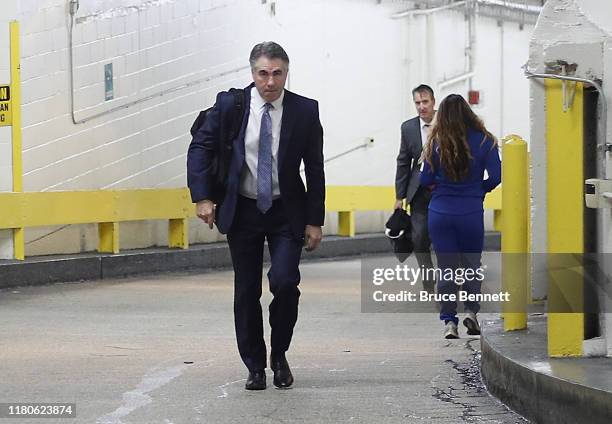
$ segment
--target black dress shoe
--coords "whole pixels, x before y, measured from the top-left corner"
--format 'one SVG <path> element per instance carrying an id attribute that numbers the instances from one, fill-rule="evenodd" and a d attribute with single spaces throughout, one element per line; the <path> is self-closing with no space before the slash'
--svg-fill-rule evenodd
<path id="1" fill-rule="evenodd" d="M 293 384 L 294 380 L 288 363 L 284 355 L 280 356 L 274 357 L 270 357 L 271 367 L 274 372 L 274 376 L 273 381 L 274 385 L 279 388 L 288 388 Z"/>
<path id="2" fill-rule="evenodd" d="M 245 390 L 262 390 L 266 389 L 266 375 L 264 370 L 259 371 L 250 372 L 245 385 Z"/>

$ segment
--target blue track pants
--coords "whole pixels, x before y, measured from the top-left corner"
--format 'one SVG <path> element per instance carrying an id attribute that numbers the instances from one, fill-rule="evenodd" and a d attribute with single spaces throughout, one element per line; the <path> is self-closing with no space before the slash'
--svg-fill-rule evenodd
<path id="1" fill-rule="evenodd" d="M 438 295 L 451 294 L 457 296 L 458 290 L 462 290 L 469 294 L 480 294 L 482 279 L 475 275 L 476 270 L 480 268 L 484 237 L 483 210 L 463 215 L 453 215 L 436 212 L 430 209 L 428 216 L 429 233 L 438 262 L 438 268 L 441 272 L 442 278 L 438 276 L 437 289 Z M 440 319 L 446 322 L 452 321 L 457 325 L 457 300 L 441 301 Z M 469 301 L 464 302 L 465 309 L 477 313 L 480 308 L 479 302 Z M 475 276 L 467 279 L 468 275 Z M 466 271 L 470 268 L 474 271 Z"/>

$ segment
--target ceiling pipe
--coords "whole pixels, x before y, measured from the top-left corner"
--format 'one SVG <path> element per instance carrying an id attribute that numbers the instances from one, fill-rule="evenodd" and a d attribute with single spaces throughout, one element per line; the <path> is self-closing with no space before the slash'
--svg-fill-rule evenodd
<path id="1" fill-rule="evenodd" d="M 396 13 L 390 16 L 393 19 L 400 19 L 406 17 L 428 15 L 461 7 L 469 3 L 477 6 L 477 13 L 482 16 L 488 17 L 504 21 L 511 21 L 518 22 L 522 24 L 528 23 L 535 24 L 537 18 L 542 10 L 542 6 L 530 5 L 502 0 L 465 0 L 437 7 L 424 9 L 412 9 Z"/>
<path id="2" fill-rule="evenodd" d="M 405 11 L 396 13 L 390 16 L 393 19 L 400 19 L 405 17 L 416 16 L 428 15 L 442 11 L 449 10 L 464 6 L 468 1 L 462 1 L 438 7 L 426 9 L 412 9 Z"/>

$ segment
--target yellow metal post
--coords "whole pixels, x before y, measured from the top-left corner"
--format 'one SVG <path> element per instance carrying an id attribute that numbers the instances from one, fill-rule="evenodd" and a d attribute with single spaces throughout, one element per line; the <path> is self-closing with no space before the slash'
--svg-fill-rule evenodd
<path id="1" fill-rule="evenodd" d="M 548 305 L 548 352 L 550 357 L 571 356 L 581 356 L 583 351 L 584 332 L 583 297 L 583 275 L 580 256 L 584 249 L 583 209 L 584 205 L 583 140 L 583 84 L 576 84 L 573 104 L 564 113 L 563 109 L 562 82 L 546 80 L 545 84 L 546 106 L 547 184 L 547 237 L 549 254 Z"/>
<path id="2" fill-rule="evenodd" d="M 502 205 L 503 209 L 502 222 L 502 288 L 510 293 L 510 300 L 502 304 L 504 319 L 504 330 L 508 331 L 525 329 L 527 325 L 527 316 L 526 309 L 528 299 L 527 295 L 528 281 L 528 222 L 529 218 L 528 199 L 528 190 L 527 143 L 518 136 L 512 135 L 503 139 L 502 186 Z"/>
<path id="3" fill-rule="evenodd" d="M 502 217 L 503 217 L 501 208 L 498 210 L 494 210 L 493 213 L 493 230 L 501 232 L 502 230 Z"/>
<path id="4" fill-rule="evenodd" d="M 338 214 L 338 235 L 343 236 L 355 237 L 355 220 L 354 211 L 339 211 Z"/>
<path id="5" fill-rule="evenodd" d="M 494 213 L 493 220 L 494 230 L 498 231 L 502 231 L 502 211 L 501 207 L 502 201 L 502 196 L 501 187 L 499 187 L 494 190 L 485 196 L 484 205 L 483 205 L 485 209 L 492 209 Z"/>
<path id="6" fill-rule="evenodd" d="M 109 222 L 105 223 L 98 223 L 99 240 L 99 244 L 98 251 L 101 253 L 119 253 L 119 222 Z"/>
<path id="7" fill-rule="evenodd" d="M 19 24 L 16 20 L 9 23 L 10 37 L 10 63 L 11 69 L 10 73 L 11 77 L 10 90 L 10 109 L 12 117 L 12 163 L 13 185 L 13 192 L 23 192 L 22 140 L 20 108 L 21 104 L 20 95 L 20 54 L 19 31 Z M 25 256 L 25 245 L 24 228 L 15 228 L 13 231 L 13 246 L 15 259 L 20 260 L 24 260 Z"/>
<path id="8" fill-rule="evenodd" d="M 168 236 L 168 246 L 171 248 L 179 248 L 186 249 L 189 247 L 188 234 L 188 220 L 184 218 L 182 219 L 169 219 Z"/>

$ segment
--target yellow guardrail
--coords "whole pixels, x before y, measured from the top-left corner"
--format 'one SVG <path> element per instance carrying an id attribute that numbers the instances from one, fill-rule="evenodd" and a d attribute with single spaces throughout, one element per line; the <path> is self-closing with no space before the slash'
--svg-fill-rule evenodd
<path id="1" fill-rule="evenodd" d="M 10 193 L 0 193 L 0 229 L 9 229 L 61 225 L 94 223 L 98 224 L 99 239 L 98 252 L 118 253 L 120 249 L 119 222 L 164 219 L 169 220 L 168 241 L 169 248 L 188 248 L 188 219 L 195 216 L 188 189 L 184 188 L 168 189 L 107 190 Z M 355 236 L 355 211 L 391 210 L 395 199 L 394 186 L 327 186 L 326 210 L 338 212 L 339 226 L 338 235 Z M 485 208 L 494 210 L 497 222 L 501 213 L 501 190 L 495 190 L 485 198 Z M 24 259 L 24 244 L 15 247 L 15 259 Z"/>
<path id="2" fill-rule="evenodd" d="M 326 191 L 326 209 L 329 211 L 338 211 L 338 235 L 351 236 L 355 236 L 355 217 L 354 212 L 359 211 L 382 211 L 386 210 L 391 211 L 393 205 L 395 201 L 395 190 L 393 186 L 327 186 Z M 502 193 L 500 187 L 485 196 L 484 209 L 494 210 L 494 229 L 500 232 L 501 228 Z"/>

